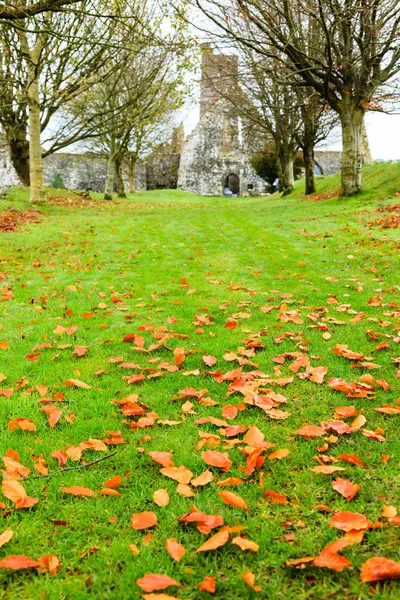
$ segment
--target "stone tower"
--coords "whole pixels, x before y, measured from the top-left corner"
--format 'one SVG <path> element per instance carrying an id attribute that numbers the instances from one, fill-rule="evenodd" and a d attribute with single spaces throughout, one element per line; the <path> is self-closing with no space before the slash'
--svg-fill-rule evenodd
<path id="1" fill-rule="evenodd" d="M 200 119 L 202 119 L 207 112 L 214 107 L 217 102 L 222 98 L 228 98 L 238 89 L 238 57 L 219 54 L 214 54 L 210 44 L 205 43 L 201 45 L 202 55 L 202 66 L 200 96 Z"/>

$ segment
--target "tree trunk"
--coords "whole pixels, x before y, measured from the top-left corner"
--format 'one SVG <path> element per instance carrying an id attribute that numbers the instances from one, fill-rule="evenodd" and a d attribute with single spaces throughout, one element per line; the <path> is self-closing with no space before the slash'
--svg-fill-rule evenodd
<path id="1" fill-rule="evenodd" d="M 125 188 L 123 179 L 122 166 L 122 160 L 120 156 L 118 156 L 115 161 L 115 165 L 116 185 L 116 190 L 119 198 L 126 198 Z"/>
<path id="2" fill-rule="evenodd" d="M 306 142 L 303 148 L 303 155 L 305 170 L 305 194 L 308 195 L 312 194 L 316 192 L 315 180 L 314 169 L 314 146 L 310 145 Z"/>
<path id="3" fill-rule="evenodd" d="M 284 161 L 283 170 L 284 174 L 283 187 L 283 197 L 288 195 L 293 192 L 294 188 L 294 161 L 293 156 L 289 155 L 284 157 Z"/>
<path id="4" fill-rule="evenodd" d="M 130 156 L 129 159 L 129 192 L 131 193 L 135 193 L 135 175 L 136 159 L 134 156 Z"/>
<path id="5" fill-rule="evenodd" d="M 110 152 L 108 161 L 105 187 L 104 200 L 112 200 L 113 196 L 115 175 L 116 167 L 115 162 L 116 158 L 115 145 L 115 138 L 112 136 L 110 144 Z"/>
<path id="6" fill-rule="evenodd" d="M 342 129 L 342 155 L 341 178 L 341 184 L 340 197 L 349 197 L 358 194 L 362 189 L 362 165 L 363 161 L 362 148 L 362 126 L 365 112 L 361 109 L 352 107 L 349 101 L 344 100 L 340 116 Z"/>
<path id="7" fill-rule="evenodd" d="M 11 129 L 9 132 L 7 127 L 6 132 L 6 137 L 10 152 L 10 158 L 16 172 L 24 185 L 29 187 L 30 183 L 29 148 L 29 143 L 26 137 L 26 132 L 15 135 L 15 130 Z"/>
<path id="8" fill-rule="evenodd" d="M 39 85 L 38 76 L 34 65 L 29 70 L 30 81 L 28 89 L 28 105 L 29 127 L 29 155 L 30 177 L 30 196 L 29 201 L 33 204 L 42 204 L 47 202 L 47 196 L 44 184 L 44 171 L 40 138 L 41 131 L 40 114 Z"/>

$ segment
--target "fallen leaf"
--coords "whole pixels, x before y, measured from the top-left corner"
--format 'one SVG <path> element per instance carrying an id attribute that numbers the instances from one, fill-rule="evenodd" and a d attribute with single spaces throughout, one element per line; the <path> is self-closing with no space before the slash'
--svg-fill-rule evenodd
<path id="1" fill-rule="evenodd" d="M 191 480 L 191 485 L 195 487 L 202 486 L 203 486 L 209 483 L 213 480 L 213 476 L 212 472 L 208 469 L 207 470 L 197 477 Z"/>
<path id="2" fill-rule="evenodd" d="M 213 576 L 206 576 L 203 580 L 199 585 L 199 590 L 211 593 L 214 593 L 216 589 L 215 581 L 215 577 Z"/>
<path id="3" fill-rule="evenodd" d="M 239 536 L 236 537 L 232 539 L 232 544 L 234 544 L 238 546 L 243 550 L 250 550 L 254 552 L 258 551 L 259 547 L 259 545 L 252 541 L 245 538 L 243 538 Z"/>
<path id="4" fill-rule="evenodd" d="M 230 505 L 243 510 L 248 510 L 248 507 L 245 501 L 238 495 L 234 493 L 227 490 L 223 490 L 218 492 L 219 496 L 221 497 L 225 504 Z"/>
<path id="5" fill-rule="evenodd" d="M 167 551 L 173 559 L 177 562 L 179 562 L 185 554 L 185 550 L 184 546 L 180 544 L 173 538 L 168 538 L 166 541 L 166 549 Z"/>
<path id="6" fill-rule="evenodd" d="M 382 557 L 373 557 L 363 563 L 361 570 L 361 581 L 366 582 L 377 581 L 387 579 L 395 579 L 400 578 L 400 562 L 396 562 Z"/>
<path id="7" fill-rule="evenodd" d="M 160 507 L 163 507 L 168 505 L 170 501 L 169 495 L 167 489 L 160 489 L 156 491 L 155 491 L 153 495 L 153 499 L 156 504 Z"/>
<path id="8" fill-rule="evenodd" d="M 157 524 L 157 517 L 155 513 L 151 511 L 146 511 L 141 513 L 136 513 L 131 516 L 131 527 L 137 530 L 140 530 L 152 527 Z M 147 591 L 153 591 L 151 590 L 144 590 Z M 163 588 L 158 588 L 161 589 Z"/>
<path id="9" fill-rule="evenodd" d="M 369 528 L 369 522 L 367 518 L 362 514 L 343 511 L 334 514 L 329 524 L 330 526 L 341 530 L 347 532 L 354 530 L 364 530 Z"/>
<path id="10" fill-rule="evenodd" d="M 70 494 L 76 496 L 94 497 L 94 493 L 91 489 L 78 486 L 74 486 L 70 487 L 65 487 L 61 488 L 62 493 Z"/>
<path id="11" fill-rule="evenodd" d="M 229 538 L 229 531 L 220 531 L 211 537 L 202 545 L 194 552 L 194 554 L 207 551 L 214 550 L 226 544 Z"/>
<path id="12" fill-rule="evenodd" d="M 360 484 L 355 484 L 346 479 L 338 478 L 332 482 L 332 488 L 343 496 L 349 501 L 353 499 L 358 492 L 360 488 Z"/>
<path id="13" fill-rule="evenodd" d="M 259 586 L 254 585 L 255 579 L 255 575 L 251 572 L 245 572 L 242 574 L 242 578 L 248 586 L 252 588 L 255 592 L 257 592 L 261 591 L 261 587 Z"/>
<path id="14" fill-rule="evenodd" d="M 165 575 L 149 573 L 135 582 L 143 591 L 147 592 L 151 592 L 165 589 L 170 586 L 174 586 L 181 587 L 181 585 L 174 579 L 170 577 Z"/>
<path id="15" fill-rule="evenodd" d="M 40 564 L 38 561 L 22 555 L 8 555 L 4 559 L 0 561 L 0 568 L 3 568 L 15 570 L 30 568 L 37 568 Z"/>
<path id="16" fill-rule="evenodd" d="M 0 534 L 0 547 L 4 545 L 12 539 L 13 535 L 14 532 L 11 530 L 7 530 Z"/>

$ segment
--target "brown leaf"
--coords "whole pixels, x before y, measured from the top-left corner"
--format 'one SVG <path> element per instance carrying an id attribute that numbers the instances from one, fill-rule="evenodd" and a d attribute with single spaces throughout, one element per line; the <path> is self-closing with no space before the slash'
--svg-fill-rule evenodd
<path id="1" fill-rule="evenodd" d="M 49 573 L 51 577 L 52 576 L 56 575 L 60 569 L 61 565 L 60 561 L 56 555 L 52 554 L 41 556 L 38 560 L 39 563 L 38 570 Z"/>
<path id="2" fill-rule="evenodd" d="M 141 513 L 136 513 L 131 516 L 131 527 L 137 530 L 140 530 L 152 527 L 157 524 L 157 517 L 155 513 L 151 511 L 146 511 Z M 147 591 L 153 591 L 151 590 L 144 590 Z M 158 588 L 161 589 L 163 588 Z"/>
<path id="3" fill-rule="evenodd" d="M 184 546 L 180 544 L 173 538 L 168 538 L 166 541 L 166 549 L 167 551 L 173 559 L 177 562 L 179 562 L 185 554 L 185 550 Z"/>
<path id="4" fill-rule="evenodd" d="M 336 553 L 322 553 L 313 560 L 313 564 L 316 566 L 329 568 L 340 572 L 351 565 L 351 562 L 346 558 Z"/>

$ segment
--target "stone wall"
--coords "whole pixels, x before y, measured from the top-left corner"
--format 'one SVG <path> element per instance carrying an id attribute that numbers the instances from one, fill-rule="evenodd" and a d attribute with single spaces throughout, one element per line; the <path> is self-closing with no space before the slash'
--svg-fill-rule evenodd
<path id="1" fill-rule="evenodd" d="M 107 167 L 107 159 L 102 157 L 89 154 L 56 153 L 44 159 L 44 174 L 46 187 L 53 187 L 58 178 L 58 184 L 62 183 L 63 188 L 75 190 L 84 190 L 89 189 L 96 192 L 104 192 Z M 22 185 L 13 166 L 6 147 L 0 145 L 0 189 L 18 185 Z M 135 170 L 135 187 L 136 191 L 146 190 L 147 180 L 147 171 L 145 163 L 138 163 Z M 125 167 L 123 172 L 126 189 L 129 190 L 127 169 Z"/>
<path id="2" fill-rule="evenodd" d="M 326 176 L 330 176 L 340 172 L 341 168 L 341 157 L 342 153 L 339 151 L 315 151 L 315 158 L 316 162 L 322 169 L 322 175 Z"/>

